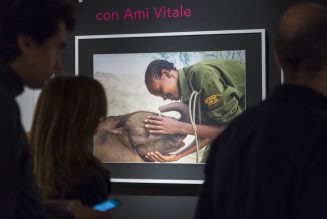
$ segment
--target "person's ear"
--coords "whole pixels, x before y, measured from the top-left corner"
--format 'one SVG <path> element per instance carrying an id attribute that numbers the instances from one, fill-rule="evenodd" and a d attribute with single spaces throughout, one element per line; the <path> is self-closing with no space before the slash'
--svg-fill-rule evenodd
<path id="1" fill-rule="evenodd" d="M 278 55 L 275 51 L 274 54 L 275 61 L 281 72 L 281 81 L 283 84 L 284 80 L 284 76 L 285 78 L 284 73 L 283 68 L 282 68 L 280 60 Z"/>
<path id="2" fill-rule="evenodd" d="M 274 58 L 277 65 L 280 69 L 283 67 L 281 66 L 278 54 L 275 52 L 274 53 Z"/>
<path id="3" fill-rule="evenodd" d="M 162 69 L 161 72 L 161 77 L 165 76 L 169 78 L 171 77 L 170 71 L 166 69 Z"/>
<path id="4" fill-rule="evenodd" d="M 30 36 L 26 35 L 19 35 L 17 39 L 17 43 L 18 47 L 23 54 L 28 54 L 31 50 L 32 49 L 34 48 L 35 44 L 35 42 Z"/>

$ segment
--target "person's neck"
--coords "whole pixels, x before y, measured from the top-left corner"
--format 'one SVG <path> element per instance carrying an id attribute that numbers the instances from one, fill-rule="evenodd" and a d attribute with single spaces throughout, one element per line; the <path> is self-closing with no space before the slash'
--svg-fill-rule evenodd
<path id="1" fill-rule="evenodd" d="M 291 83 L 296 84 L 308 87 L 327 97 L 327 65 L 323 70 L 316 73 L 312 73 L 310 76 L 310 73 L 306 73 L 300 72 L 297 76 L 297 77 L 292 79 L 287 82 Z M 315 76 L 312 75 L 317 75 Z"/>
<path id="2" fill-rule="evenodd" d="M 23 71 L 23 69 L 22 67 L 17 60 L 16 61 L 8 63 L 8 66 L 12 69 L 19 75 L 21 74 L 19 73 Z"/>
<path id="3" fill-rule="evenodd" d="M 25 76 L 24 74 L 28 71 L 26 70 L 30 67 L 29 66 L 25 64 L 24 60 L 19 57 L 14 61 L 9 63 L 8 62 L 8 66 L 15 71 L 20 78 L 24 81 L 24 76 Z"/>

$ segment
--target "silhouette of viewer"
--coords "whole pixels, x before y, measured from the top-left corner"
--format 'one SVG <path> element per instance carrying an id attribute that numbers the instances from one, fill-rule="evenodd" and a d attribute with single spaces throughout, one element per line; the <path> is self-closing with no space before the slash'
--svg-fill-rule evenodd
<path id="1" fill-rule="evenodd" d="M 19 108 L 15 100 L 16 96 L 22 93 L 25 85 L 31 88 L 41 88 L 44 82 L 50 78 L 54 71 L 63 66 L 60 53 L 65 46 L 67 31 L 73 29 L 75 23 L 71 6 L 60 1 L 52 0 L 0 0 L 0 100 L 1 104 L 0 111 L 0 135 L 1 139 L 0 170 L 1 175 L 0 186 L 0 217 L 18 219 L 31 218 L 35 219 L 46 218 L 85 218 L 107 218 L 108 214 L 97 212 L 88 207 L 83 206 L 80 202 L 67 200 L 42 202 L 32 172 L 30 153 L 30 147 L 21 123 Z"/>
<path id="2" fill-rule="evenodd" d="M 262 218 L 308 219 L 327 218 L 327 137 L 326 133 L 327 127 L 327 7 L 318 4 L 306 2 L 295 5 L 285 12 L 281 19 L 277 30 L 276 43 L 276 59 L 283 70 L 285 75 L 285 84 L 277 86 L 268 99 L 246 111 L 232 122 L 215 141 L 212 146 L 205 169 L 205 182 L 202 187 L 196 214 L 197 219 L 210 219 L 214 218 L 225 219 L 250 219 Z"/>

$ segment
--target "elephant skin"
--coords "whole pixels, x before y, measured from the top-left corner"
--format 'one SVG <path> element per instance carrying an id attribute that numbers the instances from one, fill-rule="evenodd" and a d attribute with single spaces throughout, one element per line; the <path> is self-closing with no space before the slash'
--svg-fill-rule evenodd
<path id="1" fill-rule="evenodd" d="M 158 115 L 157 113 L 141 111 L 140 111 L 118 116 L 110 116 L 105 118 L 100 124 L 97 132 L 95 136 L 95 154 L 102 162 L 139 162 L 150 161 L 145 158 L 145 156 L 148 152 L 159 151 L 161 154 L 166 155 L 179 149 L 185 145 L 183 141 L 187 135 L 181 134 L 172 134 L 168 135 L 154 134 L 150 134 L 146 128 L 144 120 L 151 115 Z M 189 122 L 188 106 L 180 102 L 175 102 L 159 107 L 160 112 L 176 111 L 180 113 L 181 115 L 180 121 Z"/>

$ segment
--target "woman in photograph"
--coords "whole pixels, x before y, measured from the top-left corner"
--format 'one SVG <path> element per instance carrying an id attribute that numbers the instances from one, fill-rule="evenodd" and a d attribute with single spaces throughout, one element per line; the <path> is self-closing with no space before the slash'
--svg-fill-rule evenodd
<path id="1" fill-rule="evenodd" d="M 145 73 L 145 83 L 148 90 L 152 95 L 160 97 L 164 100 L 180 101 L 191 106 L 196 103 L 196 108 L 198 113 L 195 119 L 198 124 L 194 128 L 191 123 L 182 122 L 175 119 L 159 116 L 149 116 L 146 120 L 146 128 L 153 134 L 184 134 L 195 135 L 194 130 L 197 130 L 197 136 L 202 139 L 199 146 L 199 149 L 206 147 L 201 162 L 204 163 L 209 152 L 209 144 L 223 131 L 227 124 L 243 112 L 245 107 L 245 65 L 238 61 L 234 60 L 220 60 L 216 59 L 210 60 L 204 60 L 181 69 L 177 69 L 174 64 L 166 60 L 162 60 L 158 59 L 151 62 L 148 66 Z M 163 155 L 157 151 L 147 153 L 147 158 L 156 162 L 169 162 L 176 161 L 185 156 L 196 151 L 196 145 L 192 144 L 181 151 L 167 156 Z"/>

